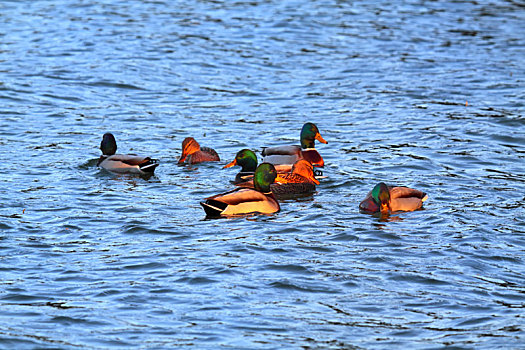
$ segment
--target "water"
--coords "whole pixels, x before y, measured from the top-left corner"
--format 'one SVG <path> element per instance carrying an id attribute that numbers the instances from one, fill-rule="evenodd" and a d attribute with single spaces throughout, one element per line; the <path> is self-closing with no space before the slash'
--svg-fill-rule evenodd
<path id="1" fill-rule="evenodd" d="M 279 349 L 506 348 L 524 348 L 525 224 L 523 207 L 525 187 L 524 51 L 525 8 L 519 1 L 405 1 L 396 3 L 368 1 L 212 1 L 178 2 L 148 1 L 3 1 L 0 5 L 0 155 L 3 162 L 0 195 L 0 348 L 111 348 Z M 282 202 L 282 211 L 274 215 L 205 221 L 199 200 L 228 189 L 237 169 L 221 169 L 239 149 L 298 143 L 299 130 L 305 121 L 314 121 L 329 144 L 317 146 L 326 162 L 324 179 L 313 197 Z M 384 220 L 358 212 L 358 202 L 379 181 L 415 187 L 430 194 L 424 210 L 396 215 Z M 107 131 L 115 133 L 120 152 L 152 155 L 162 163 L 152 178 L 116 176 L 96 168 L 101 137 Z M 177 166 L 183 138 L 193 135 L 202 145 L 214 147 L 222 157 L 220 164 Z"/>

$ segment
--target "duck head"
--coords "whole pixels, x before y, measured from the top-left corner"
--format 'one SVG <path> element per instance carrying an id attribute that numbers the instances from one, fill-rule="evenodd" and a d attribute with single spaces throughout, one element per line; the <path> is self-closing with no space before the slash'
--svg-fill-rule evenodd
<path id="1" fill-rule="evenodd" d="M 374 201 L 378 206 L 380 210 L 381 214 L 388 214 L 390 211 L 390 193 L 388 187 L 385 183 L 381 182 L 374 187 L 372 191 L 372 197 Z"/>
<path id="2" fill-rule="evenodd" d="M 270 186 L 275 180 L 277 176 L 277 172 L 275 168 L 272 164 L 268 163 L 261 163 L 256 169 L 254 175 L 254 185 L 255 189 L 261 192 L 266 193 L 271 192 Z"/>
<path id="3" fill-rule="evenodd" d="M 248 149 L 243 149 L 237 153 L 234 160 L 222 168 L 229 168 L 238 165 L 242 167 L 241 172 L 253 172 L 256 170 L 258 161 L 256 156 L 254 152 Z"/>
<path id="4" fill-rule="evenodd" d="M 316 125 L 308 122 L 304 124 L 302 128 L 300 137 L 301 143 L 301 147 L 304 149 L 311 148 L 315 148 L 315 140 L 318 140 L 319 142 L 327 144 L 327 141 L 321 136 L 319 131 Z"/>
<path id="5" fill-rule="evenodd" d="M 100 148 L 103 154 L 103 155 L 110 156 L 115 154 L 117 150 L 117 146 L 115 138 L 113 134 L 109 133 L 105 133 L 103 136 L 103 140 L 101 141 Z"/>
<path id="6" fill-rule="evenodd" d="M 312 181 L 319 186 L 320 182 L 315 178 L 313 167 L 313 165 L 309 162 L 307 160 L 301 159 L 296 162 L 293 166 L 291 171 L 292 173 L 300 175 Z"/>
<path id="7" fill-rule="evenodd" d="M 182 154 L 178 162 L 178 163 L 182 163 L 186 160 L 187 156 L 192 154 L 200 150 L 200 146 L 198 142 L 193 138 L 191 137 L 186 137 L 182 143 Z"/>

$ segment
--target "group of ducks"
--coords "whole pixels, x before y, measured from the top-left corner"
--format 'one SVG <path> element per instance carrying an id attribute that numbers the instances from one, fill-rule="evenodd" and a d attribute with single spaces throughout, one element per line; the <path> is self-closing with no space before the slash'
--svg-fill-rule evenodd
<path id="1" fill-rule="evenodd" d="M 312 123 L 304 123 L 300 136 L 301 145 L 269 147 L 262 150 L 263 161 L 259 166 L 256 154 L 251 149 L 243 149 L 237 153 L 234 160 L 222 168 L 228 168 L 239 165 L 241 169 L 232 182 L 236 185 L 235 189 L 205 199 L 201 204 L 208 217 L 234 216 L 255 213 L 271 214 L 280 211 L 279 200 L 310 195 L 314 193 L 319 182 L 319 171 L 315 171 L 313 167 L 323 167 L 325 162 L 315 147 L 315 142 L 328 143 L 321 135 L 316 125 Z M 359 206 L 361 211 L 371 213 L 379 213 L 383 215 L 398 211 L 411 211 L 421 208 L 428 196 L 422 191 L 400 186 L 388 186 L 382 182 L 373 188 Z M 110 133 L 105 133 L 100 148 L 103 153 L 98 162 L 98 166 L 115 173 L 146 174 L 153 174 L 159 164 L 157 160 L 142 156 L 116 154 L 117 148 L 115 137 Z M 194 138 L 188 137 L 182 143 L 182 154 L 178 162 L 193 164 L 212 161 L 221 161 L 218 153 L 211 148 L 201 146 Z"/>

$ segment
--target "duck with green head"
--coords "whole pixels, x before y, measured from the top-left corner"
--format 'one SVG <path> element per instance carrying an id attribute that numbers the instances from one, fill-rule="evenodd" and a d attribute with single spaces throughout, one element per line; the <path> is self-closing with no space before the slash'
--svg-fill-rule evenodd
<path id="1" fill-rule="evenodd" d="M 422 207 L 424 201 L 428 200 L 428 195 L 421 191 L 406 187 L 400 186 L 389 186 L 382 182 L 375 186 L 372 190 L 360 204 L 359 207 L 361 211 L 371 213 L 381 213 L 383 216 L 393 212 L 402 211 L 413 211 Z"/>
<path id="2" fill-rule="evenodd" d="M 270 186 L 275 180 L 277 176 L 277 172 L 272 164 L 266 163 L 262 163 L 256 168 L 253 179 L 254 183 L 254 188 L 237 188 L 233 190 L 207 198 L 206 200 L 200 203 L 209 218 L 224 216 L 233 216 L 255 213 L 270 214 L 280 211 L 280 206 L 272 192 Z"/>
<path id="3" fill-rule="evenodd" d="M 315 140 L 327 144 L 327 142 L 320 134 L 318 127 L 313 123 L 308 122 L 303 125 L 300 136 L 301 145 L 283 146 L 264 148 L 262 153 L 264 162 L 268 162 L 274 164 L 288 164 L 290 166 L 300 159 L 304 159 L 310 162 L 313 166 L 322 167 L 324 166 L 324 160 L 315 148 Z"/>
<path id="4" fill-rule="evenodd" d="M 258 161 L 256 156 L 254 152 L 249 149 L 241 149 L 236 155 L 234 160 L 223 167 L 224 168 L 229 168 L 235 166 L 241 166 L 241 171 L 237 174 L 235 179 L 233 182 L 234 184 L 238 184 L 248 180 L 252 179 L 254 174 L 257 167 Z"/>
<path id="5" fill-rule="evenodd" d="M 141 156 L 116 154 L 117 146 L 114 135 L 110 133 L 105 133 L 101 142 L 100 148 L 103 153 L 99 159 L 97 165 L 109 171 L 117 173 L 124 173 L 144 175 L 153 174 L 155 169 L 159 165 L 157 160 Z"/>

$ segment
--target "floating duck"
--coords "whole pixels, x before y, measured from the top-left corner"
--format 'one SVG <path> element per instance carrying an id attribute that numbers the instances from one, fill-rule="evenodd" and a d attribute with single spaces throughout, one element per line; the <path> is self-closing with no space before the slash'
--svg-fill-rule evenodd
<path id="1" fill-rule="evenodd" d="M 283 146 L 264 148 L 262 152 L 264 162 L 268 162 L 274 164 L 288 164 L 290 166 L 300 159 L 304 159 L 310 162 L 313 166 L 324 167 L 324 160 L 315 148 L 315 140 L 327 144 L 327 142 L 320 134 L 316 125 L 312 123 L 305 123 L 302 128 L 300 137 L 301 145 Z"/>
<path id="2" fill-rule="evenodd" d="M 278 212 L 281 207 L 271 191 L 270 185 L 272 184 L 277 176 L 277 173 L 274 166 L 268 163 L 262 163 L 257 168 L 254 174 L 254 188 L 237 188 L 231 191 L 216 195 L 208 198 L 203 202 L 200 203 L 206 213 L 207 217 L 233 216 L 254 213 L 259 213 L 268 214 Z"/>
<path id="3" fill-rule="evenodd" d="M 97 165 L 112 172 L 118 173 L 141 174 L 139 175 L 153 174 L 156 167 L 159 165 L 157 160 L 147 157 L 131 155 L 125 155 L 115 154 L 117 150 L 117 144 L 114 135 L 110 133 L 105 133 L 101 142 L 100 148 L 103 153 L 99 159 Z"/>
<path id="4" fill-rule="evenodd" d="M 387 214 L 391 212 L 402 211 L 413 211 L 422 207 L 424 201 L 428 200 L 428 195 L 421 191 L 406 187 L 396 186 L 387 186 L 385 183 L 381 182 L 374 187 L 372 191 L 368 193 L 367 197 L 360 203 L 359 208 L 365 212 Z"/>
<path id="5" fill-rule="evenodd" d="M 223 167 L 223 169 L 232 167 L 237 165 L 241 167 L 241 171 L 237 174 L 235 179 L 233 182 L 234 184 L 238 184 L 252 179 L 255 171 L 257 167 L 258 161 L 256 156 L 254 152 L 249 149 L 241 149 L 236 155 L 234 160 Z"/>
<path id="6" fill-rule="evenodd" d="M 195 139 L 191 137 L 186 137 L 182 143 L 182 154 L 178 162 L 178 163 L 182 163 L 186 161 L 191 164 L 210 161 L 220 161 L 220 157 L 214 149 L 207 147 L 201 147 Z"/>

